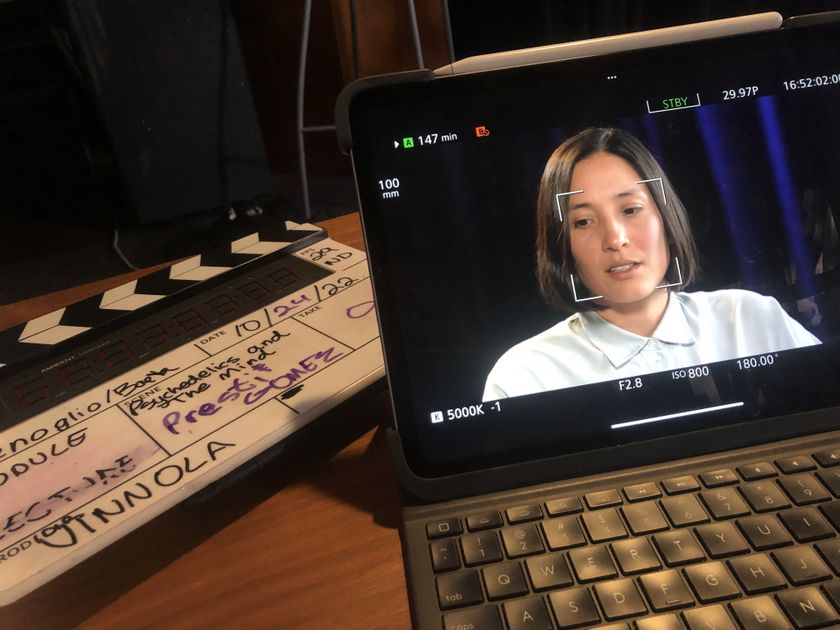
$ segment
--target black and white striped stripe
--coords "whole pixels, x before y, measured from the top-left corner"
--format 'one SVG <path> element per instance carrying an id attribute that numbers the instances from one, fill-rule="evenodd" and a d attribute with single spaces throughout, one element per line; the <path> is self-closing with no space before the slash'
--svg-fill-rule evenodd
<path id="1" fill-rule="evenodd" d="M 185 259 L 170 266 L 68 306 L 0 332 L 0 376 L 6 367 L 17 364 L 80 334 L 151 306 L 157 301 L 267 255 L 289 247 L 303 239 L 317 234 L 326 235 L 323 229 L 309 223 L 301 224 L 287 221 L 279 225 L 275 233 L 256 233 L 238 239 L 225 246 Z"/>

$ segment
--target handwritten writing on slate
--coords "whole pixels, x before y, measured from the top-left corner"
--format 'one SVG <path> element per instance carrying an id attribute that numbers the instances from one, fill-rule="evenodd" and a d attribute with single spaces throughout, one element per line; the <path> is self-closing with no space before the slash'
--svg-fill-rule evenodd
<path id="1" fill-rule="evenodd" d="M 17 457 L 0 463 L 0 548 L 7 539 L 26 536 L 46 522 L 67 512 L 67 508 L 84 504 L 115 485 L 139 465 L 148 466 L 163 460 L 167 455 L 136 426 L 126 422 L 119 410 L 112 408 L 81 425 L 25 450 Z M 114 424 L 121 426 L 117 433 L 111 429 Z"/>
<path id="2" fill-rule="evenodd" d="M 326 368 L 334 361 L 349 353 L 352 349 L 291 318 L 274 328 L 268 328 L 225 349 L 220 355 L 223 360 L 211 359 L 186 369 L 182 373 L 163 380 L 142 394 L 120 404 L 121 408 L 155 440 L 171 453 L 181 446 L 204 436 L 247 412 L 255 404 L 270 402 L 275 405 L 286 405 L 273 398 L 293 385 Z M 278 330 L 282 336 L 269 347 L 260 342 L 274 338 Z"/>
<path id="3" fill-rule="evenodd" d="M 371 382 L 383 373 L 378 331 L 364 254 L 328 239 L 295 255 L 334 270 L 334 274 L 220 328 L 0 434 L 0 604 L 16 583 L 41 579 L 35 574 L 65 558 L 82 559 L 105 544 L 101 535 L 115 527 L 132 529 L 180 500 L 188 483 L 191 492 L 235 468 L 253 454 L 282 439 L 313 417 L 308 413 L 366 374 Z"/>

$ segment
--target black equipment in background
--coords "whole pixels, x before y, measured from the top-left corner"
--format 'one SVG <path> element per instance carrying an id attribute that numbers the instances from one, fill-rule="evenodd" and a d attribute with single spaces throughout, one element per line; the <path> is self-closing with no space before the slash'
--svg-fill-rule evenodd
<path id="1" fill-rule="evenodd" d="M 223 206 L 232 201 L 271 191 L 271 178 L 235 23 L 226 0 L 122 0 L 118 3 L 104 0 L 64 1 L 64 9 L 75 50 L 110 139 L 136 220 L 142 224 Z"/>

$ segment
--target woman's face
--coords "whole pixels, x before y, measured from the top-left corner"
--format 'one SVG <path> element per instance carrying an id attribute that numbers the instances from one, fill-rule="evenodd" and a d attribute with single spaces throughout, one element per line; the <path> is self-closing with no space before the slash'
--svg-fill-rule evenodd
<path id="1" fill-rule="evenodd" d="M 571 249 L 577 271 L 575 282 L 582 281 L 592 294 L 604 296 L 598 303 L 618 310 L 641 303 L 651 296 L 662 282 L 669 264 L 669 254 L 663 222 L 659 210 L 646 185 L 638 183 L 642 178 L 627 161 L 613 154 L 600 152 L 578 162 L 572 174 L 571 191 L 581 191 L 569 195 L 567 217 Z M 582 291 L 578 283 L 577 292 Z"/>

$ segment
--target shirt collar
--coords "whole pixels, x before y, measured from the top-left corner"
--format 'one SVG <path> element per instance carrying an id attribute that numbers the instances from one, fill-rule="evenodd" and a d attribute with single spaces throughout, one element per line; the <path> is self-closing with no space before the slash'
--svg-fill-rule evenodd
<path id="1" fill-rule="evenodd" d="M 667 307 L 659 324 L 650 338 L 631 333 L 608 322 L 594 311 L 590 311 L 578 313 L 578 318 L 585 336 L 605 355 L 613 366 L 618 369 L 638 354 L 653 338 L 670 345 L 693 345 L 695 340 L 680 302 L 674 294 L 670 294 Z"/>

